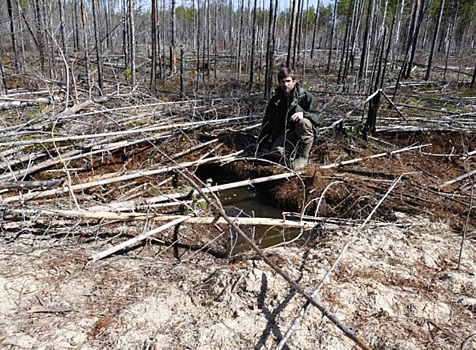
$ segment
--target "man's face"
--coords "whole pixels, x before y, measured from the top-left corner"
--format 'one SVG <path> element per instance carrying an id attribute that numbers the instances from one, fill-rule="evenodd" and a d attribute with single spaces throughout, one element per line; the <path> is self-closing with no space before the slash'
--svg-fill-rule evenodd
<path id="1" fill-rule="evenodd" d="M 283 78 L 279 81 L 279 83 L 281 88 L 285 95 L 290 96 L 295 86 L 296 82 L 294 79 L 288 76 Z"/>

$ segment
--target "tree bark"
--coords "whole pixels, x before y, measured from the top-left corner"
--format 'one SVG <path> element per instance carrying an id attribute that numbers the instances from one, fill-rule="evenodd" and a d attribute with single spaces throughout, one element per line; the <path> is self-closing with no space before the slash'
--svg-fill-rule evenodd
<path id="1" fill-rule="evenodd" d="M 14 61 L 15 71 L 18 72 L 19 68 L 18 54 L 17 51 L 17 44 L 15 32 L 14 18 L 13 13 L 13 9 L 12 0 L 7 0 L 7 7 L 10 25 L 10 34 L 11 38 L 13 55 Z"/>
<path id="2" fill-rule="evenodd" d="M 332 54 L 334 45 L 334 39 L 336 27 L 337 16 L 338 0 L 335 0 L 334 4 L 333 15 L 332 25 L 331 27 L 330 42 L 329 49 L 327 66 L 326 71 L 327 75 L 328 73 L 329 75 L 332 58 Z"/>
<path id="3" fill-rule="evenodd" d="M 254 80 L 254 64 L 255 58 L 256 36 L 256 30 L 252 30 L 251 48 L 250 63 L 250 73 L 249 88 L 249 92 L 251 92 L 253 88 Z M 257 4 L 257 0 L 254 0 L 253 12 L 252 27 L 252 28 L 256 28 L 256 22 Z"/>
<path id="4" fill-rule="evenodd" d="M 96 54 L 97 66 L 98 86 L 100 95 L 103 95 L 104 84 L 103 75 L 103 59 L 102 46 L 101 41 L 100 28 L 98 24 L 98 15 L 99 11 L 97 2 L 92 0 L 92 7 L 94 27 L 94 34 Z"/>
<path id="5" fill-rule="evenodd" d="M 150 87 L 153 94 L 155 95 L 157 91 L 157 27 L 158 29 L 157 22 L 157 17 L 158 13 L 157 4 L 157 0 L 151 0 L 151 74 Z"/>
<path id="6" fill-rule="evenodd" d="M 435 50 L 436 44 L 443 15 L 445 3 L 445 0 L 441 0 L 439 10 L 438 19 L 435 26 L 434 33 L 430 50 L 426 73 L 425 80 L 429 81 L 431 72 L 433 57 Z"/>
<path id="7" fill-rule="evenodd" d="M 313 34 L 311 46 L 311 59 L 314 57 L 315 45 L 317 33 L 317 30 L 319 22 L 320 1 L 321 0 L 317 0 L 316 10 L 314 26 L 313 30 Z"/>
<path id="8" fill-rule="evenodd" d="M 290 24 L 288 42 L 288 47 L 286 63 L 286 67 L 287 67 L 291 68 L 291 64 L 293 59 L 294 59 L 293 55 L 295 42 L 295 35 L 297 19 L 297 15 L 299 0 L 293 0 L 292 3 L 292 8 Z"/>

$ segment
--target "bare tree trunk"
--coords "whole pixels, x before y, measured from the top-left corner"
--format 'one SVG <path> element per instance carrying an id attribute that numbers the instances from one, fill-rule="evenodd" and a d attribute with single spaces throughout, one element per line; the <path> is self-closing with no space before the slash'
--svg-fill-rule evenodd
<path id="1" fill-rule="evenodd" d="M 349 49 L 348 47 L 349 43 L 350 30 L 353 26 L 353 21 L 354 17 L 353 15 L 355 7 L 355 2 L 349 2 L 347 16 L 345 31 L 342 48 L 341 58 L 340 60 L 339 69 L 337 77 L 337 84 L 345 83 L 345 78 L 344 71 L 345 73 L 344 62 L 346 66 L 347 64 L 346 59 L 350 58 L 347 53 Z"/>
<path id="2" fill-rule="evenodd" d="M 75 0 L 74 3 L 73 15 L 72 22 L 72 27 L 74 28 L 73 32 L 74 50 L 76 51 L 80 51 L 81 44 L 79 19 L 81 18 L 81 10 L 77 8 L 82 6 L 82 0 L 81 3 L 77 0 Z"/>
<path id="3" fill-rule="evenodd" d="M 303 10 L 304 0 L 299 0 L 298 6 L 297 21 L 296 25 L 297 29 L 295 33 L 295 43 L 293 49 L 293 53 L 292 58 L 293 56 L 292 67 L 294 69 L 296 69 L 296 65 L 300 60 L 299 54 L 301 51 L 300 47 L 301 47 L 302 28 L 302 24 Z"/>
<path id="4" fill-rule="evenodd" d="M 213 64 L 214 68 L 214 81 L 215 85 L 217 81 L 217 71 L 218 51 L 217 43 L 218 41 L 218 9 L 220 5 L 217 3 L 215 3 L 214 20 L 214 60 Z"/>
<path id="5" fill-rule="evenodd" d="M 130 66 L 131 72 L 131 82 L 132 86 L 136 86 L 136 61 L 135 63 L 136 55 L 136 43 L 135 32 L 134 9 L 134 0 L 128 0 L 129 7 L 128 8 L 128 14 L 130 34 L 130 41 L 129 39 L 130 47 L 130 58 L 131 68 Z"/>
<path id="6" fill-rule="evenodd" d="M 7 0 L 7 7 L 10 25 L 10 31 L 12 46 L 13 55 L 14 61 L 15 71 L 18 72 L 19 68 L 19 64 L 17 50 L 17 45 L 16 40 L 15 29 L 13 11 L 12 0 Z"/>
<path id="7" fill-rule="evenodd" d="M 453 16 L 452 20 L 449 20 L 448 23 L 446 39 L 446 55 L 444 73 L 444 79 L 446 79 L 446 75 L 447 71 L 449 58 L 451 53 L 451 50 L 453 39 L 455 28 L 456 20 L 458 15 L 459 9 L 459 1 L 456 1 L 456 9 L 455 6 L 455 1 L 453 0 L 451 3 L 451 8 L 453 11 Z"/>
<path id="8" fill-rule="evenodd" d="M 409 42 L 407 48 L 407 52 L 409 52 L 409 58 L 406 64 L 406 71 L 404 72 L 404 76 L 407 80 L 410 77 L 418 39 L 419 35 L 419 32 L 425 10 L 425 0 L 416 0 L 414 3 L 414 14 L 413 14 L 411 30 L 409 34 Z"/>
<path id="9" fill-rule="evenodd" d="M 127 8 L 128 0 L 122 0 L 123 23 L 122 30 L 122 36 L 124 60 L 124 68 L 126 73 L 130 68 L 130 57 L 129 50 L 130 46 L 129 41 L 130 40 L 129 29 L 128 11 Z"/>
<path id="10" fill-rule="evenodd" d="M 86 66 L 87 78 L 88 90 L 91 91 L 91 71 L 89 53 L 88 43 L 87 28 L 87 20 L 86 5 L 84 1 L 85 0 L 81 0 L 81 15 L 82 23 L 83 41 L 84 51 Z"/>
<path id="11" fill-rule="evenodd" d="M 171 19 L 170 26 L 171 24 L 171 29 L 170 34 L 171 32 L 170 53 L 170 73 L 175 75 L 176 71 L 176 44 L 175 40 L 176 32 L 176 0 L 171 0 Z"/>
<path id="12" fill-rule="evenodd" d="M 166 77 L 166 59 L 167 55 L 166 34 L 167 30 L 166 25 L 167 21 L 166 0 L 162 0 L 162 5 L 161 14 L 162 12 L 161 30 L 159 34 L 159 40 L 160 72 L 161 79 L 165 81 Z M 168 66 L 170 68 L 170 61 Z"/>
<path id="13" fill-rule="evenodd" d="M 151 80 L 150 87 L 153 94 L 155 95 L 157 91 L 157 27 L 157 14 L 158 16 L 157 0 L 151 0 L 151 59 Z"/>
<path id="14" fill-rule="evenodd" d="M 356 43 L 361 24 L 363 4 L 363 1 L 357 1 L 357 3 L 355 4 L 352 16 L 352 21 L 353 25 L 351 26 L 351 30 L 352 34 L 351 39 L 350 48 L 347 53 L 346 62 L 343 77 L 344 75 L 344 81 L 347 81 L 347 78 L 350 71 L 354 69 L 355 59 L 355 54 L 357 43 Z"/>
<path id="15" fill-rule="evenodd" d="M 374 72 L 377 71 L 374 75 L 373 82 L 373 90 L 377 90 L 382 87 L 383 73 L 384 54 L 385 48 L 385 44 L 387 33 L 387 29 L 385 25 L 388 5 L 388 0 L 383 0 L 385 1 L 384 6 L 382 13 L 382 17 L 378 32 L 376 34 L 377 37 L 374 51 L 376 51 L 377 55 L 374 61 Z M 369 91 L 370 94 L 373 91 Z"/>
<path id="16" fill-rule="evenodd" d="M 383 87 L 384 81 L 386 75 L 386 71 L 391 51 L 393 39 L 393 34 L 396 20 L 397 16 L 397 8 L 395 7 L 393 15 L 392 20 L 390 31 L 386 52 L 385 61 L 383 67 L 382 78 L 380 86 Z"/>
<path id="17" fill-rule="evenodd" d="M 45 73 L 45 53 L 44 49 L 45 47 L 44 38 L 44 34 L 45 30 L 44 25 L 42 13 L 40 5 L 40 0 L 35 0 L 35 5 L 36 33 L 38 48 L 40 56 L 41 73 Z"/>
<path id="18" fill-rule="evenodd" d="M 273 78 L 273 65 L 274 59 L 275 37 L 276 19 L 276 15 L 278 0 L 270 0 L 269 20 L 268 25 L 268 36 L 267 41 L 266 60 L 265 87 L 264 98 L 269 99 L 270 97 Z"/>
<path id="19" fill-rule="evenodd" d="M 401 31 L 403 15 L 404 8 L 405 4 L 405 0 L 401 0 L 400 10 L 397 23 L 397 27 L 395 37 L 395 42 L 394 46 L 395 52 L 395 58 L 400 52 L 400 47 L 399 49 L 400 41 Z"/>
<path id="20" fill-rule="evenodd" d="M 238 65 L 237 70 L 239 76 L 241 74 L 242 64 L 242 38 L 244 37 L 243 33 L 244 13 L 244 0 L 241 0 L 240 13 L 240 23 L 238 39 L 237 58 L 237 63 Z"/>
<path id="21" fill-rule="evenodd" d="M 249 90 L 251 93 L 253 87 L 254 81 L 254 64 L 255 58 L 256 36 L 256 30 L 252 30 L 251 48 L 250 65 L 250 75 L 249 86 Z M 256 22 L 257 4 L 257 0 L 254 0 L 253 12 L 252 27 L 252 28 L 256 28 Z"/>
<path id="22" fill-rule="evenodd" d="M 0 91 L 4 91 L 3 92 L 6 96 L 8 93 L 7 86 L 5 80 L 4 72 L 3 70 L 3 66 L 0 58 Z"/>
<path id="23" fill-rule="evenodd" d="M 334 4 L 333 19 L 331 30 L 330 41 L 328 59 L 326 71 L 329 75 L 333 49 L 334 44 L 334 40 L 336 25 L 337 16 L 337 12 L 338 0 L 335 0 Z"/>
<path id="24" fill-rule="evenodd" d="M 292 8 L 290 25 L 288 43 L 288 50 L 287 54 L 286 67 L 287 67 L 291 68 L 291 64 L 294 59 L 293 55 L 295 42 L 295 35 L 297 19 L 297 15 L 299 0 L 293 0 L 292 3 Z"/>
<path id="25" fill-rule="evenodd" d="M 211 41 L 211 13 L 210 0 L 207 0 L 207 42 L 206 47 L 207 45 L 206 56 L 207 56 L 206 61 L 206 66 L 208 80 L 210 77 L 210 61 Z"/>
<path id="26" fill-rule="evenodd" d="M 365 31 L 364 32 L 363 41 L 363 45 L 361 53 L 360 68 L 359 66 L 358 80 L 361 81 L 366 76 L 367 60 L 367 52 L 369 49 L 372 30 L 373 8 L 374 8 L 373 4 L 375 0 L 369 0 Z"/>
<path id="27" fill-rule="evenodd" d="M 96 53 L 97 67 L 99 94 L 102 95 L 104 86 L 103 81 L 103 61 L 102 45 L 100 39 L 101 36 L 99 32 L 98 19 L 98 14 L 99 10 L 96 1 L 92 1 L 92 7 L 94 27 L 94 33 Z"/>
<path id="28" fill-rule="evenodd" d="M 319 16 L 320 4 L 320 0 L 317 0 L 316 10 L 314 26 L 313 30 L 313 34 L 311 46 L 311 59 L 314 57 L 315 45 L 317 33 L 317 30 L 319 22 Z"/>
<path id="29" fill-rule="evenodd" d="M 113 49 L 112 36 L 111 26 L 111 22 L 113 17 L 112 13 L 113 11 L 113 7 L 108 0 L 106 0 L 105 3 L 105 11 L 104 9 L 105 16 L 106 36 L 106 47 L 108 51 L 112 51 Z"/>
<path id="30" fill-rule="evenodd" d="M 310 13 L 309 12 L 309 0 L 307 0 L 306 3 L 306 17 L 304 29 L 304 36 L 303 51 L 302 66 L 302 70 L 301 79 L 304 84 L 306 73 L 306 68 L 307 60 L 306 62 L 307 54 L 306 56 L 307 48 L 308 31 L 309 17 Z"/>
<path id="31" fill-rule="evenodd" d="M 474 87 L 476 82 L 476 61 L 475 63 L 475 67 L 473 73 L 472 79 L 471 82 L 471 86 Z"/>
<path id="32" fill-rule="evenodd" d="M 197 0 L 197 17 L 196 38 L 196 64 L 197 62 L 196 71 L 197 71 L 196 76 L 196 88 L 198 89 L 199 85 L 200 75 L 200 50 L 201 22 L 200 20 L 201 16 L 201 11 L 200 0 Z"/>
<path id="33" fill-rule="evenodd" d="M 184 80 L 184 50 L 182 47 L 180 50 L 180 89 L 181 97 L 185 97 Z"/>
<path id="34" fill-rule="evenodd" d="M 434 33 L 430 51 L 429 56 L 425 80 L 429 80 L 430 78 L 432 63 L 434 53 L 441 23 L 444 10 L 445 2 L 445 0 L 441 0 L 440 3 L 438 18 L 434 31 Z"/>

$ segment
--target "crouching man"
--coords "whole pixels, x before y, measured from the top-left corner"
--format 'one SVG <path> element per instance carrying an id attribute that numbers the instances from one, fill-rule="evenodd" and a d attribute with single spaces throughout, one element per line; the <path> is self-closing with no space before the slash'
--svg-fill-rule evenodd
<path id="1" fill-rule="evenodd" d="M 290 162 L 291 169 L 297 170 L 301 169 L 307 165 L 309 161 L 309 156 L 315 136 L 316 136 L 320 120 L 317 101 L 313 95 L 300 86 L 296 81 L 294 73 L 291 69 L 286 68 L 279 71 L 278 76 L 279 87 L 277 87 L 275 95 L 271 99 L 268 104 L 260 132 L 257 142 L 258 152 L 263 154 L 269 151 L 273 154 L 285 159 Z"/>

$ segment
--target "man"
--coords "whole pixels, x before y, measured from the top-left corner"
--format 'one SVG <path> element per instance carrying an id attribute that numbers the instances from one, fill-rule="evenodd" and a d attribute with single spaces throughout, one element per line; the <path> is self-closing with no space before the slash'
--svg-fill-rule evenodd
<path id="1" fill-rule="evenodd" d="M 318 104 L 315 98 L 311 93 L 300 87 L 295 78 L 294 72 L 291 69 L 285 68 L 279 71 L 278 76 L 279 87 L 276 89 L 276 93 L 271 99 L 268 104 L 258 139 L 258 151 L 265 152 L 271 144 L 270 150 L 272 154 L 276 154 L 282 157 L 288 157 L 291 161 L 291 168 L 295 170 L 301 169 L 307 165 L 309 160 L 309 155 L 315 135 L 316 135 L 320 120 L 318 113 Z"/>

